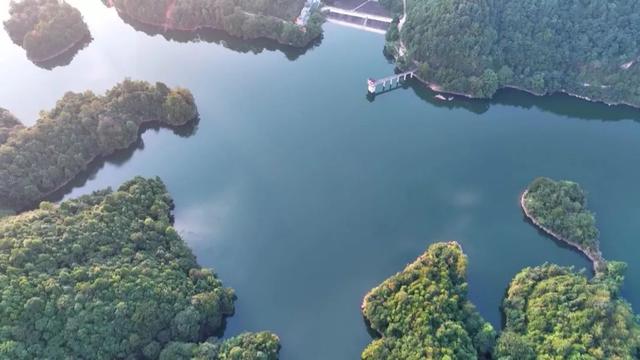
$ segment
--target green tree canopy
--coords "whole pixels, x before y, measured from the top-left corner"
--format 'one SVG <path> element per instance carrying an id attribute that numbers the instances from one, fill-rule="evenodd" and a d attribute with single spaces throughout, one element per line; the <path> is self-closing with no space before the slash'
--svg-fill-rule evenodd
<path id="1" fill-rule="evenodd" d="M 640 56 L 640 3 L 633 0 L 564 0 L 407 0 L 407 19 L 402 29 L 400 38 L 408 49 L 408 61 L 429 65 L 420 67 L 424 79 L 440 85 L 443 89 L 479 97 L 490 97 L 499 87 L 513 86 L 541 94 L 562 91 L 612 103 L 628 103 L 640 107 L 640 89 L 637 85 L 640 74 L 640 64 L 636 64 Z M 402 0 L 384 0 L 384 4 L 397 13 L 402 14 Z M 493 77 L 488 71 L 508 76 Z"/>
<path id="2" fill-rule="evenodd" d="M 172 200 L 161 180 L 137 178 L 124 184 L 115 192 L 107 190 L 64 202 L 58 206 L 44 202 L 38 210 L 0 219 L 0 347 L 0 359 L 192 359 L 276 359 L 279 348 L 279 339 L 270 333 L 247 334 L 224 341 L 208 338 L 221 327 L 224 318 L 233 313 L 235 295 L 232 289 L 226 288 L 212 271 L 199 267 L 189 249 L 171 225 Z"/>
<path id="3" fill-rule="evenodd" d="M 4 22 L 4 26 L 13 42 L 25 48 L 28 58 L 36 62 L 42 62 L 56 57 L 68 51 L 75 45 L 90 36 L 90 32 L 79 11 L 65 2 L 54 0 L 11 0 L 10 5 L 10 18 Z"/>
<path id="4" fill-rule="evenodd" d="M 98 157 L 110 154 L 116 150 L 126 148 L 136 141 L 140 127 L 144 123 L 153 121 L 172 126 L 182 125 L 194 119 L 198 114 L 192 94 L 188 90 L 177 88 L 172 90 L 162 83 L 153 85 L 146 82 L 125 80 L 100 97 L 89 91 L 82 93 L 66 93 L 51 111 L 40 113 L 40 117 L 35 125 L 29 128 L 22 127 L 16 119 L 4 110 L 0 111 L 0 174 L 0 203 L 9 204 L 16 208 L 32 204 L 66 183 L 87 167 L 90 162 Z"/>
<path id="5" fill-rule="evenodd" d="M 530 184 L 523 197 L 522 206 L 536 224 L 553 233 L 556 237 L 577 247 L 592 259 L 597 270 L 605 264 L 599 249 L 598 230 L 595 224 L 595 215 L 587 209 L 587 199 L 584 191 L 577 183 L 568 181 L 556 181 L 543 177 L 536 179 Z"/>
<path id="6" fill-rule="evenodd" d="M 249 0 L 140 0 L 136 1 L 118 0 L 108 1 L 102 0 L 108 4 L 114 6 L 118 11 L 142 23 L 174 29 L 191 31 L 203 28 L 209 28 L 222 30 L 234 36 L 246 39 L 253 39 L 264 38 L 271 39 L 283 44 L 299 47 L 304 47 L 322 33 L 321 25 L 324 17 L 318 11 L 314 11 L 309 21 L 305 27 L 296 25 L 295 21 L 305 3 L 305 0 L 275 0 L 271 1 Z"/>
<path id="7" fill-rule="evenodd" d="M 362 353 L 362 359 L 368 360 L 383 359 L 405 359 L 409 360 L 428 359 L 476 359 L 490 356 L 495 339 L 495 333 L 491 325 L 482 319 L 474 307 L 467 299 L 466 267 L 467 261 L 458 243 L 438 243 L 430 246 L 426 252 L 402 271 L 386 280 L 367 294 L 362 306 L 364 316 L 370 323 L 371 327 L 383 337 L 372 342 Z"/>
<path id="8" fill-rule="evenodd" d="M 640 359 L 640 326 L 628 303 L 617 297 L 623 269 L 622 263 L 611 262 L 608 266 L 613 268 L 605 275 L 600 275 L 591 280 L 569 268 L 551 265 L 523 269 L 512 281 L 503 305 L 506 322 L 506 326 L 497 343 L 495 357 L 500 360 L 573 359 L 593 360 L 598 359 Z"/>

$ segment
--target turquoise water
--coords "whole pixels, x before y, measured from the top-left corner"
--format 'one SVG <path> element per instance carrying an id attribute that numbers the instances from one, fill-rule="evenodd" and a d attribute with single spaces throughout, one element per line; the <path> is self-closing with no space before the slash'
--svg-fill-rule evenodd
<path id="1" fill-rule="evenodd" d="M 95 39 L 66 66 L 47 71 L 27 62 L 24 51 L 11 43 L 5 33 L 0 31 L 0 106 L 6 107 L 28 124 L 33 124 L 39 110 L 51 108 L 67 89 L 103 91 L 125 77 L 178 85 L 192 89 L 202 117 L 193 132 L 176 134 L 169 129 L 147 129 L 138 145 L 96 165 L 56 198 L 73 197 L 109 186 L 115 187 L 136 175 L 162 177 L 176 201 L 176 226 L 203 265 L 214 268 L 227 286 L 237 289 L 237 314 L 229 319 L 225 337 L 244 331 L 272 330 L 282 338 L 282 359 L 356 359 L 370 338 L 359 309 L 364 293 L 415 259 L 434 241 L 458 240 L 469 258 L 468 278 L 471 298 L 485 318 L 500 327 L 500 301 L 510 280 L 521 268 L 549 262 L 589 269 L 590 265 L 581 255 L 550 240 L 525 221 L 518 205 L 519 194 L 533 178 L 541 175 L 580 182 L 589 193 L 590 207 L 597 213 L 604 257 L 630 263 L 624 294 L 637 310 L 640 306 L 640 264 L 636 234 L 640 234 L 640 194 L 635 187 L 640 181 L 640 111 L 589 103 L 564 96 L 537 98 L 514 91 L 501 92 L 493 102 L 458 100 L 441 104 L 419 85 L 386 93 L 370 101 L 366 96 L 366 78 L 389 75 L 394 69 L 382 56 L 383 36 L 326 24 L 323 42 L 304 53 L 292 54 L 271 45 L 253 43 L 247 47 L 215 34 L 203 41 L 174 36 L 184 43 L 136 30 L 98 2 L 70 1 L 82 11 Z"/>

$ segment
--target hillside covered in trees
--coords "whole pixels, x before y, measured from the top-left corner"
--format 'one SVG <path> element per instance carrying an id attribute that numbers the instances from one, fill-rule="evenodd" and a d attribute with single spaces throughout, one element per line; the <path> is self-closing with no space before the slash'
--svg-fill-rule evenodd
<path id="1" fill-rule="evenodd" d="M 589 1 L 569 0 L 563 1 L 545 0 L 407 0 L 407 18 L 400 32 L 390 31 L 389 41 L 398 46 L 401 39 L 408 51 L 400 62 L 405 67 L 417 62 L 422 79 L 440 86 L 443 90 L 463 93 L 478 97 L 491 97 L 498 88 L 508 86 L 521 88 L 537 94 L 551 93 L 561 91 L 610 103 L 626 103 L 640 107 L 640 90 L 637 85 L 640 75 L 640 37 L 640 3 L 633 0 L 595 0 Z M 384 0 L 386 5 L 400 16 L 403 0 Z"/>
<path id="2" fill-rule="evenodd" d="M 530 360 L 543 359 L 640 359 L 640 326 L 628 303 L 618 297 L 619 289 L 622 282 L 625 265 L 621 263 L 611 262 L 606 276 L 598 276 L 590 280 L 568 268 L 551 265 L 523 269 L 511 282 L 503 307 L 506 320 L 506 326 L 499 339 L 496 348 L 496 359 Z"/>
<path id="3" fill-rule="evenodd" d="M 6 142 L 8 138 L 12 136 L 16 132 L 24 128 L 18 119 L 5 109 L 0 108 L 0 145 Z"/>
<path id="4" fill-rule="evenodd" d="M 68 4 L 57 0 L 12 0 L 10 4 L 10 19 L 4 22 L 4 26 L 13 42 L 25 49 L 29 59 L 37 63 L 50 60 L 70 51 L 78 44 L 90 37 L 90 32 L 79 11 Z"/>
<path id="5" fill-rule="evenodd" d="M 323 18 L 319 11 L 314 11 L 305 26 L 296 25 L 295 21 L 304 5 L 305 0 L 280 0 L 272 1 L 238 0 L 142 0 L 135 1 L 120 0 L 102 0 L 106 5 L 115 7 L 119 12 L 137 21 L 167 29 L 191 31 L 203 28 L 208 28 L 222 30 L 234 36 L 245 39 L 252 39 L 265 38 L 274 40 L 280 43 L 297 47 L 304 47 L 321 34 Z"/>
<path id="6" fill-rule="evenodd" d="M 363 304 L 363 313 L 370 326 L 382 336 L 368 345 L 362 354 L 362 360 L 403 359 L 487 359 L 510 360 L 561 359 L 640 359 L 640 324 L 630 305 L 619 296 L 627 264 L 615 261 L 607 263 L 607 269 L 590 279 L 572 269 L 555 265 L 546 265 L 522 270 L 512 281 L 503 303 L 503 308 L 506 324 L 496 342 L 495 333 L 491 326 L 482 319 L 468 299 L 465 275 L 467 260 L 457 243 L 437 243 L 430 246 L 426 253 L 399 273 L 386 280 L 366 295 Z"/>
<path id="7" fill-rule="evenodd" d="M 98 157 L 110 154 L 116 150 L 125 148 L 135 142 L 142 124 L 155 121 L 168 126 L 177 126 L 185 124 L 197 117 L 197 110 L 193 97 L 189 91 L 181 88 L 171 89 L 161 83 L 154 85 L 144 82 L 126 80 L 111 89 L 104 96 L 99 96 L 90 91 L 82 93 L 66 93 L 51 111 L 40 113 L 40 117 L 33 127 L 23 128 L 6 110 L 0 110 L 0 141 L 0 163 L 0 204 L 18 209 L 38 201 L 51 192 L 65 184 L 86 168 L 89 163 Z"/>
<path id="8" fill-rule="evenodd" d="M 278 358 L 279 340 L 275 335 L 267 333 L 245 334 L 223 341 L 210 337 L 222 328 L 225 317 L 234 313 L 234 290 L 225 287 L 212 271 L 200 267 L 189 249 L 171 225 L 172 200 L 160 179 L 137 178 L 124 184 L 116 191 L 105 190 L 57 205 L 43 202 L 39 209 L 16 216 L 0 219 L 0 285 L 2 292 L 0 299 L 0 358 L 7 359 L 193 359 L 253 359 L 274 360 Z"/>
<path id="9" fill-rule="evenodd" d="M 491 325 L 482 319 L 474 307 L 467 299 L 467 290 L 466 275 L 467 261 L 458 243 L 439 243 L 431 246 L 425 253 L 399 273 L 386 280 L 367 294 L 362 305 L 363 314 L 370 323 L 371 328 L 378 332 L 382 337 L 372 342 L 362 353 L 362 359 L 367 360 L 400 359 L 466 359 L 489 358 L 495 339 L 495 333 Z"/>
<path id="10" fill-rule="evenodd" d="M 534 180 L 523 195 L 521 204 L 527 216 L 536 224 L 558 239 L 576 247 L 588 256 L 594 264 L 594 268 L 603 270 L 605 266 L 599 247 L 598 237 L 599 233 L 595 223 L 595 216 L 587 207 L 587 200 L 585 192 L 577 183 L 568 181 L 555 181 L 548 178 L 542 177 Z"/>

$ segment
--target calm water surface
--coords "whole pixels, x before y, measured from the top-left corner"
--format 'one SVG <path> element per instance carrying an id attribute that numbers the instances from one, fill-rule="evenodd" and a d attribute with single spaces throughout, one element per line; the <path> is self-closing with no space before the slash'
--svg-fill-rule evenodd
<path id="1" fill-rule="evenodd" d="M 288 54 L 269 44 L 244 44 L 216 35 L 206 41 L 180 42 L 142 32 L 135 29 L 97 1 L 70 1 L 82 11 L 95 39 L 66 66 L 47 71 L 27 62 L 24 51 L 11 43 L 5 32 L 0 32 L 0 106 L 6 107 L 28 124 L 33 124 L 40 109 L 50 109 L 65 91 L 91 89 L 100 93 L 126 77 L 183 86 L 193 90 L 202 118 L 191 135 L 164 129 L 146 130 L 137 146 L 96 165 L 60 196 L 73 197 L 109 186 L 115 187 L 134 176 L 161 176 L 176 201 L 176 226 L 204 266 L 215 268 L 227 286 L 237 289 L 237 314 L 229 320 L 225 337 L 245 331 L 272 330 L 282 338 L 282 359 L 356 359 L 370 339 L 360 312 L 361 299 L 368 290 L 412 261 L 434 241 L 459 240 L 469 258 L 470 297 L 483 315 L 499 328 L 500 322 L 499 303 L 510 280 L 521 268 L 551 262 L 583 268 L 590 265 L 583 257 L 545 237 L 525 221 L 518 205 L 519 193 L 538 175 L 577 180 L 590 192 L 590 206 L 597 214 L 605 257 L 630 263 L 624 294 L 637 310 L 640 306 L 640 241 L 640 192 L 636 191 L 640 178 L 640 111 L 592 104 L 562 96 L 538 98 L 515 92 L 503 92 L 492 102 L 456 101 L 444 104 L 432 101 L 433 95 L 417 87 L 397 90 L 368 101 L 365 95 L 365 78 L 390 74 L 394 68 L 382 56 L 383 37 L 327 24 L 323 42 L 304 53 Z M 6 17 L 6 4 L 0 6 L 2 17 Z"/>

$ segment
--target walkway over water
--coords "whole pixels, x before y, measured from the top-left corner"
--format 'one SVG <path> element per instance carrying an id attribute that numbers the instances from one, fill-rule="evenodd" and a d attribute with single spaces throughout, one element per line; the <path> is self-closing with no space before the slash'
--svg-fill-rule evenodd
<path id="1" fill-rule="evenodd" d="M 352 9 L 347 9 L 334 6 L 326 6 L 322 8 L 322 11 L 328 14 L 327 19 L 328 21 L 342 25 L 356 28 L 367 31 L 384 34 L 391 23 L 393 19 L 390 17 L 375 11 L 371 11 L 367 5 L 371 2 L 367 0 Z"/>
<path id="2" fill-rule="evenodd" d="M 394 86 L 398 86 L 402 81 L 406 81 L 407 78 L 413 78 L 416 70 L 413 70 L 389 76 L 379 79 L 374 79 L 372 78 L 368 79 L 367 84 L 368 88 L 368 92 L 373 94 L 376 93 L 378 86 L 382 85 L 383 91 L 387 86 L 387 82 L 390 88 Z"/>
<path id="3" fill-rule="evenodd" d="M 332 13 L 349 16 L 358 18 L 362 18 L 366 20 L 374 20 L 387 23 L 391 23 L 393 19 L 390 17 L 383 16 L 372 14 L 365 13 L 357 11 L 348 10 L 330 6 L 326 6 L 321 9 L 328 12 Z"/>

